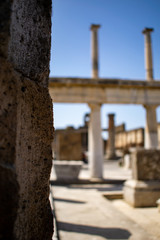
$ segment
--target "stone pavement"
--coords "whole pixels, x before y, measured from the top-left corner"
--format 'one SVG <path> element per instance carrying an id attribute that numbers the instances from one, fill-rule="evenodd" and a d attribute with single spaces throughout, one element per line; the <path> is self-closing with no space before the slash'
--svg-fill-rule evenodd
<path id="1" fill-rule="evenodd" d="M 122 192 L 123 185 L 121 183 L 117 184 L 112 184 L 103 183 L 103 184 L 96 183 L 80 184 L 57 185 L 52 185 L 51 189 L 54 199 L 54 205 L 57 222 L 58 235 L 60 240 L 104 240 L 102 239 L 114 240 L 118 239 L 125 240 L 127 239 L 132 240 L 160 240 L 160 215 L 157 208 L 142 208 L 134 209 L 124 202 L 123 199 L 109 200 L 103 196 L 110 193 Z M 105 172 L 104 176 L 111 177 L 115 179 L 119 177 L 122 181 L 123 178 L 130 178 L 130 173 L 127 169 L 119 168 L 117 162 L 108 161 L 105 165 Z M 86 165 L 85 164 L 83 171 L 80 175 L 80 177 L 87 177 L 88 174 Z M 50 179 L 54 179 L 54 174 Z M 109 173 L 109 168 L 111 176 L 106 173 Z M 56 239 L 56 233 L 53 239 Z"/>

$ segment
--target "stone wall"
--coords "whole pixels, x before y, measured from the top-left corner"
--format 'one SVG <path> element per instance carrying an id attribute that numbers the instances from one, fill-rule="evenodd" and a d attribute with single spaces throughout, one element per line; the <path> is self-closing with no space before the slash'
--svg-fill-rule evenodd
<path id="1" fill-rule="evenodd" d="M 115 141 L 115 147 L 119 149 L 124 148 L 134 147 L 141 146 L 141 147 L 144 146 L 144 129 L 142 128 L 138 128 L 140 129 L 134 129 L 129 131 L 125 131 L 117 133 L 116 132 Z"/>
<path id="2" fill-rule="evenodd" d="M 54 149 L 55 151 L 57 161 L 58 160 L 82 160 L 83 147 L 82 146 L 82 133 L 73 129 L 74 130 L 62 130 L 56 131 L 56 140 Z"/>
<path id="3" fill-rule="evenodd" d="M 49 178 L 52 161 L 51 150 L 51 143 L 53 136 L 52 103 L 48 91 L 48 79 L 50 54 L 51 20 L 51 2 L 48 0 L 35 1 L 27 0 L 19 0 L 10 1 L 4 0 L 0 5 L 0 42 L 0 60 L 1 64 L 0 69 L 1 82 L 0 91 L 0 104 L 1 108 L 0 113 L 1 118 L 0 125 L 0 130 L 2 138 L 0 144 L 0 239 L 12 239 L 27 240 L 32 239 L 51 240 L 53 230 L 52 217 L 49 201 Z"/>

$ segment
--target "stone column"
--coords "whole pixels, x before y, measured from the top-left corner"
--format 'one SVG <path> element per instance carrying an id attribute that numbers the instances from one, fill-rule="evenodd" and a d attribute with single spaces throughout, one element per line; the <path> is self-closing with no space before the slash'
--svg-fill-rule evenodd
<path id="1" fill-rule="evenodd" d="M 145 36 L 145 57 L 146 73 L 146 77 L 147 81 L 153 81 L 153 73 L 152 58 L 152 52 L 151 37 L 150 33 L 153 32 L 153 28 L 145 28 L 142 32 Z"/>
<path id="2" fill-rule="evenodd" d="M 103 178 L 103 149 L 102 145 L 101 126 L 101 119 L 100 115 L 101 105 L 99 104 L 89 104 L 90 110 L 91 108 L 89 127 L 89 135 L 88 133 L 89 141 L 89 157 L 90 173 L 90 177 L 93 178 Z"/>
<path id="3" fill-rule="evenodd" d="M 90 29 L 92 32 L 91 41 L 92 57 L 92 78 L 97 78 L 99 77 L 98 74 L 99 76 L 98 71 L 98 40 L 97 31 L 100 27 L 100 25 L 98 25 L 92 24 Z"/>
<path id="4" fill-rule="evenodd" d="M 108 137 L 107 152 L 107 159 L 115 159 L 116 156 L 115 151 L 115 131 L 114 118 L 115 114 L 108 114 L 109 121 L 108 128 Z"/>
<path id="5" fill-rule="evenodd" d="M 158 146 L 158 133 L 157 126 L 156 111 L 156 107 L 158 106 L 152 106 L 146 105 L 144 106 L 146 110 L 146 119 L 145 136 L 145 149 L 150 149 L 159 147 Z"/>
<path id="6" fill-rule="evenodd" d="M 146 149 L 157 148 L 158 146 L 158 134 L 157 129 L 156 110 L 156 106 L 151 106 L 145 105 L 146 113 L 146 118 L 145 137 L 145 144 L 144 144 Z M 152 55 L 151 34 L 149 33 L 153 32 L 153 28 L 145 28 L 142 32 L 145 36 L 145 56 L 146 74 L 146 80 L 150 82 L 152 82 L 154 81 L 153 76 Z"/>

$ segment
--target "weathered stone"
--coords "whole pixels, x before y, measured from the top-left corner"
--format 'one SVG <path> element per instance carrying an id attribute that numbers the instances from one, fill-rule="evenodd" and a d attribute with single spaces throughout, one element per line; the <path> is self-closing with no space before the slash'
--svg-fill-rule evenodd
<path id="1" fill-rule="evenodd" d="M 146 75 L 147 81 L 153 81 L 153 68 L 152 64 L 153 66 L 152 61 L 152 50 L 151 35 L 151 31 L 152 33 L 154 29 L 152 28 L 145 28 L 142 32 L 145 36 L 145 59 Z"/>
<path id="2" fill-rule="evenodd" d="M 160 180 L 160 169 L 159 165 L 160 161 L 160 150 L 146 150 L 142 149 L 134 152 L 132 156 L 132 163 L 133 175 L 133 179 L 140 180 Z"/>
<path id="3" fill-rule="evenodd" d="M 71 130 L 67 130 L 67 129 L 63 131 L 57 131 L 56 134 L 56 144 L 55 148 L 56 152 L 56 159 L 59 160 L 82 160 L 82 153 L 83 151 L 81 143 L 82 141 L 81 133 Z"/>
<path id="4" fill-rule="evenodd" d="M 16 124 L 17 120 L 16 93 L 16 77 L 13 68 L 7 60 L 8 52 L 9 33 L 10 29 L 11 1 L 2 1 L 0 4 L 0 131 L 1 135 L 0 146 L 0 239 L 4 239 L 7 240 L 14 239 L 14 235 L 13 231 L 14 227 L 14 223 L 16 218 L 18 206 L 18 201 L 19 197 L 18 193 L 19 189 L 15 168 L 16 148 L 15 144 L 16 142 Z"/>
<path id="5" fill-rule="evenodd" d="M 47 81 L 46 76 L 48 76 L 49 72 L 48 64 L 50 59 L 50 51 L 51 29 L 51 0 L 42 0 L 38 1 L 28 0 L 14 0 L 12 8 L 13 10 L 11 26 L 11 40 L 10 44 L 9 53 L 10 60 L 13 64 L 15 69 L 21 73 L 25 76 L 29 78 L 42 83 L 47 87 Z"/>
<path id="6" fill-rule="evenodd" d="M 108 137 L 107 150 L 106 148 L 107 154 L 107 159 L 116 159 L 115 146 L 115 129 L 114 118 L 114 114 L 109 114 L 108 117 L 109 118 L 108 121 L 109 122 L 108 125 Z"/>
<path id="7" fill-rule="evenodd" d="M 15 226 L 16 235 L 18 239 L 36 239 L 38 235 L 38 239 L 51 239 L 52 233 L 52 216 L 48 198 L 49 196 L 49 179 L 52 162 L 51 143 L 53 138 L 52 125 L 52 103 L 47 89 L 28 79 L 24 79 L 18 83 L 17 94 L 17 100 L 18 106 L 17 117 L 19 120 L 17 126 L 17 145 L 16 168 L 20 190 L 19 192 L 20 196 L 18 214 Z"/>
<path id="8" fill-rule="evenodd" d="M 91 110 L 90 116 L 88 137 L 89 149 L 89 157 L 90 173 L 90 177 L 93 178 L 103 178 L 103 149 L 102 145 L 101 126 L 101 105 L 99 104 L 90 104 L 89 106 Z"/>
<path id="9" fill-rule="evenodd" d="M 54 100 L 54 102 L 63 103 L 67 102 L 70 103 L 90 103 L 103 104 L 107 103 L 122 104 L 131 104 L 154 105 L 159 105 L 160 101 L 160 82 L 158 81 L 152 82 L 132 80 L 110 79 L 105 78 L 101 79 L 73 78 L 50 78 L 49 89 L 51 96 Z"/>
<path id="10" fill-rule="evenodd" d="M 100 25 L 98 25 L 92 24 L 90 28 L 90 29 L 92 33 L 91 44 L 92 42 L 91 46 L 92 44 L 92 78 L 98 78 L 99 76 L 99 70 L 98 72 L 99 68 L 98 70 L 99 66 L 98 61 L 98 34 L 97 32 L 100 27 Z"/>
<path id="11" fill-rule="evenodd" d="M 158 106 L 154 106 L 144 105 L 146 112 L 146 118 L 145 135 L 145 149 L 157 149 L 158 147 L 158 132 L 157 125 L 156 108 Z"/>
<path id="12" fill-rule="evenodd" d="M 55 160 L 53 165 L 54 165 L 55 170 L 57 178 L 57 180 L 64 180 L 62 181 L 69 180 L 74 180 L 78 179 L 78 176 L 80 172 L 82 165 L 82 161 L 59 161 Z"/>
<path id="13" fill-rule="evenodd" d="M 156 202 L 159 197 L 160 199 L 160 181 L 141 181 L 133 180 L 129 180 L 125 182 L 124 187 L 124 198 L 127 203 L 134 207 L 154 207 L 157 205 Z"/>
<path id="14" fill-rule="evenodd" d="M 34 239 L 45 240 L 51 240 L 53 230 L 52 223 L 52 216 L 49 203 L 49 178 L 52 160 L 51 151 L 51 143 L 53 136 L 52 109 L 52 105 L 47 86 L 48 81 L 50 42 L 51 10 L 51 2 L 42 0 L 38 1 L 16 0 L 12 1 L 4 0 L 0 5 L 0 63 L 0 75 L 1 79 L 0 86 L 0 131 L 2 137 L 0 143 L 0 239 L 11 240 L 9 239 L 28 240 Z"/>
<path id="15" fill-rule="evenodd" d="M 133 179 L 131 180 L 126 181 L 124 187 L 124 197 L 125 201 L 135 207 L 149 207 L 156 206 L 156 202 L 159 197 L 160 199 L 160 171 L 159 167 L 160 155 L 160 150 L 146 150 L 143 149 L 135 151 L 132 155 L 132 167 Z"/>

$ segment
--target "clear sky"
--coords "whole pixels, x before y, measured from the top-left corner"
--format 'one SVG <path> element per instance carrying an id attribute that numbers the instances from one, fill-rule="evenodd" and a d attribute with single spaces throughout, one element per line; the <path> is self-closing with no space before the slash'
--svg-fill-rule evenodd
<path id="1" fill-rule="evenodd" d="M 145 26 L 154 28 L 152 35 L 152 45 L 153 55 L 154 77 L 156 80 L 160 80 L 160 0 L 53 0 L 52 27 L 52 40 L 51 53 L 50 76 L 63 77 L 91 77 L 91 34 L 89 29 L 91 24 L 101 24 L 99 31 L 99 77 L 139 80 L 145 80 L 144 55 L 144 35 L 141 33 Z M 107 113 L 116 113 L 115 119 L 116 125 L 125 122 L 127 129 L 131 129 L 139 127 L 144 127 L 145 123 L 145 111 L 142 106 L 130 105 L 111 105 L 104 104 L 102 107 L 102 128 L 107 127 Z M 54 104 L 54 122 L 55 128 L 63 128 L 69 125 L 77 127 L 83 124 L 83 117 L 85 113 L 90 111 L 87 104 Z M 160 122 L 160 107 L 157 110 L 157 118 Z"/>

